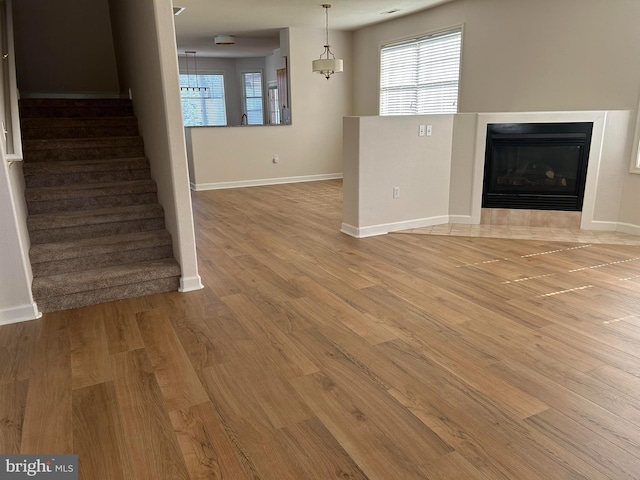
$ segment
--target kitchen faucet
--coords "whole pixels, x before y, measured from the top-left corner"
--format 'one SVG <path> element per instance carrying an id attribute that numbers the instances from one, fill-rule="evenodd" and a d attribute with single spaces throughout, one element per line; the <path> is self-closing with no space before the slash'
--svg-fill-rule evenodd
<path id="1" fill-rule="evenodd" d="M 241 119 L 241 125 L 247 125 L 248 123 L 248 118 L 246 113 L 243 113 Z"/>

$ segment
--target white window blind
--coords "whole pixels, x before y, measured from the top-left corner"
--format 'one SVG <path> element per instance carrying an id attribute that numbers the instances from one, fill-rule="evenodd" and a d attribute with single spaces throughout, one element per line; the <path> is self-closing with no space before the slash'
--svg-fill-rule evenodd
<path id="1" fill-rule="evenodd" d="M 461 28 L 421 38 L 384 46 L 381 50 L 380 94 L 380 115 L 400 115 L 446 113 L 457 113 L 457 105 L 462 33 Z"/>
<path id="2" fill-rule="evenodd" d="M 260 125 L 264 124 L 263 105 L 263 98 L 262 93 L 263 89 L 262 76 L 262 72 L 243 72 L 242 74 L 244 107 L 247 119 L 249 125 Z"/>
<path id="3" fill-rule="evenodd" d="M 202 74 L 194 75 L 180 74 L 180 79 L 183 119 L 185 126 L 225 126 L 227 123 L 224 84 L 224 78 L 223 74 Z"/>

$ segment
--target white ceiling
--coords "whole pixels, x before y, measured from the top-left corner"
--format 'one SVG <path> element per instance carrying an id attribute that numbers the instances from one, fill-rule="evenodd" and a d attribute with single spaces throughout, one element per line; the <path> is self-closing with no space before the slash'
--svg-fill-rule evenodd
<path id="1" fill-rule="evenodd" d="M 174 17 L 175 21 L 178 51 L 181 55 L 186 50 L 195 50 L 199 56 L 239 57 L 248 56 L 265 56 L 271 54 L 279 44 L 278 31 L 285 27 L 325 28 L 325 13 L 320 0 L 173 0 L 174 7 L 186 7 L 180 15 Z M 329 0 L 332 6 L 329 10 L 329 23 L 330 29 L 351 31 L 369 25 L 416 12 L 454 0 Z M 230 46 L 215 46 L 213 39 L 218 34 L 235 35 L 237 44 Z M 398 9 L 395 13 L 384 13 Z"/>

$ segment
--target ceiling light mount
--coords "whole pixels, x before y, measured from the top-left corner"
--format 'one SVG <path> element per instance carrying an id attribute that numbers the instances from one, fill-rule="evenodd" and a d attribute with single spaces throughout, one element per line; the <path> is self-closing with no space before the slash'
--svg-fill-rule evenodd
<path id="1" fill-rule="evenodd" d="M 323 4 L 322 6 L 325 10 L 325 30 L 326 34 L 325 39 L 324 51 L 320 56 L 320 58 L 312 62 L 312 71 L 321 74 L 328 80 L 332 74 L 343 72 L 343 60 L 335 58 L 335 55 L 331 52 L 329 42 L 329 32 L 328 13 L 328 9 L 331 8 L 331 4 Z"/>
<path id="2" fill-rule="evenodd" d="M 230 35 L 216 35 L 214 38 L 214 43 L 217 45 L 231 45 L 235 44 L 235 40 L 234 36 Z"/>

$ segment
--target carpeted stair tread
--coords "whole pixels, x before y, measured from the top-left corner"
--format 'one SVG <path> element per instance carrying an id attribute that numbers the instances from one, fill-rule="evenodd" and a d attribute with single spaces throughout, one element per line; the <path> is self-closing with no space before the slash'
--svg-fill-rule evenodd
<path id="1" fill-rule="evenodd" d="M 23 171 L 26 176 L 40 174 L 64 174 L 86 172 L 98 172 L 120 170 L 145 169 L 149 167 L 149 161 L 146 157 L 138 156 L 139 157 L 121 158 L 86 159 L 66 160 L 54 162 L 29 162 L 23 164 Z"/>
<path id="2" fill-rule="evenodd" d="M 135 116 L 117 117 L 76 117 L 68 118 L 60 117 L 56 118 L 44 117 L 39 117 L 25 118 L 21 120 L 21 131 L 31 129 L 37 130 L 50 129 L 81 128 L 104 127 L 113 127 L 132 126 L 137 128 L 137 119 Z"/>
<path id="3" fill-rule="evenodd" d="M 93 210 L 82 210 L 32 215 L 27 218 L 27 225 L 30 232 L 35 232 L 40 230 L 44 230 L 101 224 L 121 222 L 136 221 L 153 218 L 163 218 L 164 215 L 162 207 L 158 204 L 152 204 L 148 205 L 137 205 L 124 207 Z"/>
<path id="4" fill-rule="evenodd" d="M 159 230 L 155 231 L 141 232 L 127 234 L 74 240 L 63 242 L 33 245 L 30 250 L 30 256 L 32 264 L 100 255 L 121 251 L 150 248 L 161 246 L 171 245 L 171 236 L 167 230 Z"/>
<path id="5" fill-rule="evenodd" d="M 179 275 L 132 284 L 128 284 L 96 290 L 67 295 L 55 296 L 37 300 L 39 310 L 44 313 L 76 308 L 119 300 L 174 291 L 178 290 L 180 283 Z"/>
<path id="6" fill-rule="evenodd" d="M 68 149 L 85 149 L 111 147 L 138 146 L 143 144 L 141 136 L 126 136 L 124 137 L 68 138 L 58 139 L 32 139 L 23 141 L 23 152 L 27 153 L 33 151 Z"/>
<path id="7" fill-rule="evenodd" d="M 133 116 L 133 109 L 131 100 L 127 99 L 64 99 L 26 98 L 19 100 L 20 112 L 21 118 L 40 118 L 44 117 L 57 118 L 98 117 Z"/>
<path id="8" fill-rule="evenodd" d="M 63 295 L 67 295 L 96 290 L 176 276 L 180 276 L 180 265 L 172 258 L 164 259 L 83 271 L 34 278 L 32 286 L 34 297 L 38 302 L 42 299 Z"/>
<path id="9" fill-rule="evenodd" d="M 122 195 L 135 193 L 156 192 L 156 185 L 154 181 L 149 179 L 120 182 L 111 182 L 107 183 L 74 185 L 49 187 L 36 187 L 25 189 L 25 197 L 27 202 L 46 201 L 84 197 L 89 195 L 94 196 Z"/>

